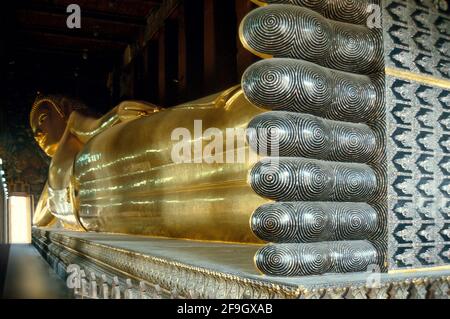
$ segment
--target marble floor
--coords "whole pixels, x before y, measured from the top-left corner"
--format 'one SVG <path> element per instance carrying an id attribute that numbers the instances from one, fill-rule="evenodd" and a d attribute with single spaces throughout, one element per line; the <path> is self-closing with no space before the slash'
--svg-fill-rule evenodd
<path id="1" fill-rule="evenodd" d="M 51 267 L 47 263 L 30 243 L 29 245 L 16 245 L 2 246 L 0 250 L 0 273 L 0 297 L 5 298 L 30 299 L 64 299 L 71 298 L 71 292 L 66 286 L 64 281 L 58 277 Z"/>

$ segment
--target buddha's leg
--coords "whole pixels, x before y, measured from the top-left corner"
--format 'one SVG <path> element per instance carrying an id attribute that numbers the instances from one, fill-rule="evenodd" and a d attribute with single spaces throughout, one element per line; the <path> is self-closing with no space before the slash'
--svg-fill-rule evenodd
<path id="1" fill-rule="evenodd" d="M 386 250 L 386 195 L 384 117 L 384 89 L 382 43 L 380 30 L 368 28 L 365 24 L 372 11 L 367 8 L 378 1 L 290 0 L 268 0 L 269 3 L 285 3 L 265 6 L 252 11 L 242 22 L 240 32 L 241 41 L 251 51 L 267 59 L 256 63 L 247 70 L 241 83 L 247 98 L 256 105 L 272 111 L 258 116 L 251 122 L 250 126 L 279 128 L 279 162 L 271 174 L 262 173 L 262 168 L 269 165 L 271 159 L 264 159 L 253 168 L 250 174 L 250 182 L 256 193 L 276 201 L 258 208 L 252 216 L 251 227 L 259 238 L 275 243 L 265 247 L 258 252 L 255 259 L 259 269 L 266 274 L 293 276 L 334 272 L 365 271 L 371 263 L 383 266 Z M 298 133 L 310 126 L 311 135 L 317 135 L 313 144 Z M 305 116 L 297 112 L 307 113 L 319 116 L 313 123 L 305 121 Z M 328 122 L 324 119 L 344 121 L 347 123 Z M 319 158 L 327 160 L 319 163 L 311 158 Z M 348 23 L 337 22 L 326 18 L 322 15 Z"/>

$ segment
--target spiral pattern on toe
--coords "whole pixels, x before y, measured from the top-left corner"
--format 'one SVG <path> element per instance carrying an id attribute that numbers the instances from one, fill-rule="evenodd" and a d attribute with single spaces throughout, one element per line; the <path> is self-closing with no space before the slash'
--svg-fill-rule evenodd
<path id="1" fill-rule="evenodd" d="M 330 269 L 331 263 L 326 247 L 322 245 L 302 244 L 280 244 L 276 245 L 268 245 L 260 249 L 255 256 L 255 263 L 258 269 L 264 274 L 276 276 L 294 276 L 317 275 L 322 274 Z"/>
<path id="2" fill-rule="evenodd" d="M 368 238 L 376 233 L 378 225 L 378 213 L 370 205 L 363 203 L 330 203 L 329 208 L 331 212 L 329 236 L 326 240 L 355 240 Z"/>
<path id="3" fill-rule="evenodd" d="M 255 263 L 258 269 L 263 273 L 267 275 L 278 276 L 295 276 L 316 275 L 328 272 L 337 272 L 335 273 L 365 271 L 369 265 L 377 263 L 377 253 L 374 247 L 368 241 L 343 241 L 341 242 L 333 242 L 289 244 L 273 244 L 265 246 L 258 251 L 255 256 Z"/>
<path id="4" fill-rule="evenodd" d="M 331 143 L 330 138 L 332 135 L 330 131 L 330 125 L 325 121 L 320 118 L 304 114 L 300 114 L 285 112 L 267 112 L 257 116 L 250 121 L 247 132 L 248 141 L 251 147 L 261 155 L 278 156 L 291 156 L 295 157 L 300 156 L 318 158 L 325 158 L 331 150 Z M 279 134 L 271 134 L 275 129 Z"/>
<path id="5" fill-rule="evenodd" d="M 374 133 L 367 125 L 330 121 L 330 130 L 332 135 L 331 139 L 333 143 L 330 153 L 327 158 L 328 159 L 336 161 L 355 162 L 366 162 L 375 156 L 378 150 L 377 145 L 378 147 L 377 139 Z"/>
<path id="6" fill-rule="evenodd" d="M 242 79 L 242 83 L 243 89 L 248 99 L 258 106 L 276 110 L 288 110 L 316 114 L 322 114 L 329 106 L 333 101 L 333 88 L 329 71 L 311 63 L 289 59 L 271 59 L 258 62 L 249 67 L 245 72 Z"/>
<path id="7" fill-rule="evenodd" d="M 278 111 L 280 112 L 269 112 L 261 114 L 252 119 L 248 126 L 247 135 L 250 146 L 260 155 L 288 157 L 306 157 L 336 161 L 365 162 L 374 157 L 377 150 L 377 140 L 371 129 L 366 125 L 326 120 L 310 115 Z"/>
<path id="8" fill-rule="evenodd" d="M 287 202 L 283 203 L 272 203 L 261 206 L 255 210 L 251 218 L 251 224 L 252 230 L 255 234 L 259 238 L 269 242 L 284 243 L 307 242 L 313 242 L 321 240 L 328 227 L 329 221 L 329 215 L 327 210 L 320 203 L 314 202 L 309 203 L 303 202 Z"/>
<path id="9" fill-rule="evenodd" d="M 253 189 L 258 195 L 271 199 L 279 201 L 313 201 L 320 200 L 343 201 L 365 201 L 373 192 L 377 185 L 376 178 L 371 168 L 365 164 L 328 162 L 316 160 L 310 160 L 302 158 L 265 158 L 256 164 L 250 172 L 250 184 Z"/>
<path id="10" fill-rule="evenodd" d="M 256 193 L 262 196 L 273 199 L 275 198 L 288 201 L 292 198 L 296 198 L 296 178 L 293 174 L 297 169 L 297 163 L 293 160 L 278 160 L 275 162 L 271 162 L 270 159 L 264 159 L 263 161 L 256 164 L 252 169 L 250 173 L 250 182 L 252 187 Z M 311 188 L 309 193 L 320 193 L 320 189 Z"/>
<path id="11" fill-rule="evenodd" d="M 373 194 L 376 189 L 377 183 L 376 177 L 374 171 L 365 165 L 358 165 L 347 163 L 335 163 L 333 169 L 335 180 L 333 187 L 333 192 L 331 196 L 332 200 L 343 201 L 351 201 L 357 198 L 367 199 Z"/>
<path id="12" fill-rule="evenodd" d="M 379 4 L 377 0 L 265 0 L 264 2 L 271 4 L 289 4 L 296 5 L 308 8 L 317 12 L 324 16 L 324 17 L 338 21 L 357 24 L 366 24 L 370 14 L 367 10 L 371 4 Z"/>
<path id="13" fill-rule="evenodd" d="M 305 61 L 289 59 L 270 59 L 260 61 L 249 67 L 244 74 L 242 80 L 242 87 L 248 100 L 257 106 L 268 109 L 305 113 L 322 116 L 334 120 L 353 122 L 366 122 L 378 116 L 383 103 L 377 97 L 378 86 L 382 86 L 382 83 L 375 83 L 367 76 L 351 74 L 327 69 Z"/>
<path id="14" fill-rule="evenodd" d="M 369 29 L 364 27 L 354 28 L 349 28 L 347 24 L 335 23 L 333 40 L 337 45 L 330 51 L 323 65 L 334 69 L 341 70 L 363 74 L 370 74 L 382 70 L 383 65 L 383 61 L 380 57 L 382 56 L 381 35 L 379 32 L 374 32 Z M 349 67 L 352 63 L 354 67 Z"/>
<path id="15" fill-rule="evenodd" d="M 329 253 L 332 272 L 341 273 L 363 271 L 367 270 L 368 266 L 372 264 L 376 264 L 378 260 L 377 251 L 371 243 L 367 241 L 337 241 L 329 243 Z"/>
<path id="16" fill-rule="evenodd" d="M 240 29 L 240 36 L 244 46 L 256 54 L 280 57 L 300 59 L 316 63 L 323 66 L 343 71 L 366 74 L 371 74 L 383 69 L 383 54 L 381 36 L 379 31 L 370 29 L 364 26 L 355 25 L 328 20 L 316 12 L 299 6 L 274 4 L 251 11 L 242 21 Z"/>
<path id="17" fill-rule="evenodd" d="M 256 236 L 265 241 L 277 243 L 295 243 L 312 242 L 336 240 L 350 240 L 365 239 L 371 236 L 377 231 L 378 221 L 377 213 L 370 205 L 363 203 L 344 203 L 322 202 L 280 202 L 266 204 L 256 209 L 251 218 L 251 227 Z"/>

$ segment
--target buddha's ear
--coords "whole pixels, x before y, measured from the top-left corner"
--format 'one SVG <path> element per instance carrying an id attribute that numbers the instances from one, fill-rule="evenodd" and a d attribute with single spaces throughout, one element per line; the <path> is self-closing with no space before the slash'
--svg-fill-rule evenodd
<path id="1" fill-rule="evenodd" d="M 43 97 L 36 100 L 32 108 L 32 111 L 30 115 L 31 116 L 34 112 L 38 111 L 40 107 L 45 104 L 49 105 L 52 109 L 56 111 L 60 117 L 64 119 L 65 117 L 64 113 L 62 109 L 52 98 L 47 97 Z"/>
<path id="2" fill-rule="evenodd" d="M 65 117 L 65 116 L 60 106 L 52 100 L 49 99 L 49 103 L 52 108 L 53 109 L 57 112 L 62 119 L 66 118 Z"/>

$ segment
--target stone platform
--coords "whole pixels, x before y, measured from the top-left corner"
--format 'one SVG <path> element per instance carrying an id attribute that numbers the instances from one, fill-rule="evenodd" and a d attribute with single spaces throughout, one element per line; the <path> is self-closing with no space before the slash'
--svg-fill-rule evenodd
<path id="1" fill-rule="evenodd" d="M 62 278 L 66 278 L 68 265 L 77 265 L 87 273 L 85 281 L 89 287 L 90 274 L 94 273 L 98 279 L 103 277 L 111 289 L 121 290 L 116 297 L 141 298 L 308 298 L 340 298 L 391 298 L 395 299 L 416 298 L 450 298 L 450 267 L 422 269 L 384 274 L 371 273 L 341 274 L 289 278 L 264 276 L 259 273 L 253 263 L 253 255 L 262 246 L 252 245 L 206 242 L 100 233 L 86 233 L 34 228 L 33 233 L 33 243 L 43 256 Z"/>

